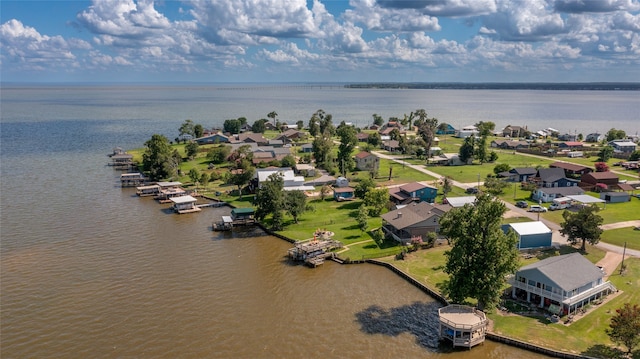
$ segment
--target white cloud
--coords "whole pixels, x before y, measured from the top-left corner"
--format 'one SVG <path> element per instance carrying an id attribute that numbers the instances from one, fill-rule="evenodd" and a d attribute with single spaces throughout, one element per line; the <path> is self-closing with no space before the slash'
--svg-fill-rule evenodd
<path id="1" fill-rule="evenodd" d="M 499 0 L 497 12 L 483 18 L 485 33 L 493 31 L 503 40 L 512 41 L 537 41 L 565 32 L 564 26 L 564 22 L 560 14 L 554 12 L 552 7 L 544 0 L 530 0 L 526 1 L 510 0 Z"/>
<path id="2" fill-rule="evenodd" d="M 410 9 L 418 11 L 426 15 L 452 17 L 486 15 L 496 11 L 496 5 L 495 0 L 377 0 L 376 2 L 380 7 L 394 9 Z"/>
<path id="3" fill-rule="evenodd" d="M 436 18 L 425 14 L 414 8 L 387 8 L 378 5 L 375 0 L 351 0 L 350 3 L 354 8 L 346 10 L 344 16 L 348 21 L 355 23 L 363 23 L 368 30 L 388 32 L 431 31 L 437 31 L 441 29 Z"/>
<path id="4" fill-rule="evenodd" d="M 613 12 L 622 10 L 627 11 L 635 11 L 640 10 L 640 3 L 636 0 L 555 0 L 554 7 L 558 12 L 573 13 L 594 13 Z"/>

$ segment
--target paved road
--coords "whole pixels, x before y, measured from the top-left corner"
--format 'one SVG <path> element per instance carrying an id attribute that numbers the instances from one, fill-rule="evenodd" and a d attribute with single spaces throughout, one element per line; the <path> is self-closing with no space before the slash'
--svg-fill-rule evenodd
<path id="1" fill-rule="evenodd" d="M 540 220 L 552 230 L 552 241 L 554 245 L 562 245 L 567 243 L 566 238 L 559 233 L 560 225 L 554 222 L 539 217 L 537 213 L 533 213 L 517 207 L 513 204 L 503 201 L 508 210 L 518 213 L 521 217 L 527 217 L 533 220 Z M 429 175 L 441 180 L 444 176 L 432 171 L 427 170 L 423 165 L 414 165 L 407 162 L 394 156 L 384 154 L 373 150 L 372 153 L 381 158 L 388 159 Z M 635 226 L 640 226 L 640 220 L 634 221 L 621 222 L 604 225 L 600 228 L 607 230 L 608 229 L 621 228 Z M 621 254 L 624 252 L 622 247 L 601 242 L 596 245 L 602 249 L 608 251 Z M 479 183 L 463 183 L 451 180 L 452 185 L 458 187 L 466 189 L 467 188 L 477 186 Z M 628 256 L 640 257 L 640 251 L 630 249 L 626 249 L 625 254 Z M 536 157 L 534 154 L 529 156 Z"/>

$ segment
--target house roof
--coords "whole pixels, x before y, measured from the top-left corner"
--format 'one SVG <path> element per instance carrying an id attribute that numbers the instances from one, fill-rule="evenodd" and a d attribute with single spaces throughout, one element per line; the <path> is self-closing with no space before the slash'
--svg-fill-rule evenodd
<path id="1" fill-rule="evenodd" d="M 560 288 L 565 291 L 570 291 L 597 280 L 604 276 L 600 269 L 578 253 L 572 253 L 566 255 L 556 256 L 547 258 L 535 263 L 530 264 L 521 268 L 518 273 L 529 279 L 533 279 L 543 283 L 544 278 L 554 283 Z M 536 271 L 543 278 L 536 278 Z"/>
<path id="2" fill-rule="evenodd" d="M 573 186 L 569 187 L 542 187 L 537 190 L 548 195 L 559 195 L 563 197 L 565 196 L 580 195 L 584 194 L 584 190 L 577 186 Z"/>
<path id="3" fill-rule="evenodd" d="M 595 179 L 597 180 L 610 179 L 619 179 L 618 175 L 610 171 L 606 171 L 604 172 L 593 172 L 583 175 L 586 176 L 590 176 Z"/>
<path id="4" fill-rule="evenodd" d="M 459 197 L 447 197 L 446 199 L 450 206 L 455 207 L 453 208 L 462 207 L 466 204 L 474 204 L 477 197 L 473 196 L 461 196 Z"/>
<path id="5" fill-rule="evenodd" d="M 371 156 L 375 156 L 369 152 L 365 151 L 362 151 L 357 154 L 356 155 L 355 157 L 359 159 L 362 159 Z"/>
<path id="6" fill-rule="evenodd" d="M 528 222 L 510 223 L 509 225 L 515 232 L 521 236 L 527 235 L 551 233 L 551 229 L 548 228 L 543 222 L 539 221 L 531 221 L 533 222 Z"/>
<path id="7" fill-rule="evenodd" d="M 197 201 L 197 199 L 189 195 L 185 195 L 183 196 L 179 196 L 170 198 L 171 201 L 177 204 L 192 203 Z"/>
<path id="8" fill-rule="evenodd" d="M 562 168 L 562 169 L 574 172 L 584 171 L 585 170 L 590 169 L 589 167 L 577 164 L 565 162 L 561 162 L 559 161 L 553 163 L 549 165 L 551 168 Z"/>
<path id="9" fill-rule="evenodd" d="M 399 141 L 395 140 L 384 141 L 384 146 L 392 148 L 398 148 L 399 146 Z"/>
<path id="10" fill-rule="evenodd" d="M 604 203 L 607 201 L 587 195 L 581 194 L 583 195 L 569 195 L 568 197 L 575 201 L 585 204 L 598 203 Z"/>
<path id="11" fill-rule="evenodd" d="M 399 187 L 401 190 L 409 193 L 417 191 L 424 188 L 429 187 L 418 182 L 414 182 L 410 183 L 402 185 Z"/>
<path id="12" fill-rule="evenodd" d="M 350 187 L 334 187 L 333 191 L 335 192 L 333 193 L 349 193 L 354 192 L 354 188 Z"/>
<path id="13" fill-rule="evenodd" d="M 538 170 L 538 177 L 544 182 L 555 182 L 561 179 L 562 179 L 566 178 L 564 170 L 561 168 L 544 168 Z"/>
<path id="14" fill-rule="evenodd" d="M 450 207 L 445 205 L 433 205 L 426 202 L 422 202 L 418 203 L 414 203 L 406 206 L 400 209 L 394 210 L 382 215 L 381 218 L 388 223 L 398 229 L 403 229 L 426 220 L 435 216 L 440 217 L 450 209 Z"/>
<path id="15" fill-rule="evenodd" d="M 563 143 L 565 146 L 574 147 L 578 147 L 583 146 L 583 144 L 582 142 L 574 141 L 567 141 Z"/>
<path id="16" fill-rule="evenodd" d="M 532 167 L 520 167 L 518 168 L 514 168 L 510 170 L 510 172 L 515 173 L 519 175 L 534 175 L 537 173 L 537 169 Z"/>

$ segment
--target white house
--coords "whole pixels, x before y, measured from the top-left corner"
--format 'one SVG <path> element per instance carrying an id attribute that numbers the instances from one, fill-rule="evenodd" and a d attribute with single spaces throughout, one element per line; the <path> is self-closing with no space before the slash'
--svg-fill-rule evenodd
<path id="1" fill-rule="evenodd" d="M 457 130 L 456 129 L 455 137 L 462 138 L 470 137 L 471 136 L 475 136 L 479 134 L 478 128 L 476 126 L 470 125 L 472 126 L 466 126 L 461 129 Z"/>
<path id="2" fill-rule="evenodd" d="M 258 181 L 258 188 L 260 188 L 262 183 L 268 180 L 269 176 L 273 174 L 278 173 L 282 176 L 284 182 L 284 186 L 283 190 L 288 191 L 295 190 L 310 191 L 314 190 L 314 186 L 305 185 L 304 176 L 296 176 L 292 168 L 266 168 L 262 169 L 258 169 L 255 175 Z"/>

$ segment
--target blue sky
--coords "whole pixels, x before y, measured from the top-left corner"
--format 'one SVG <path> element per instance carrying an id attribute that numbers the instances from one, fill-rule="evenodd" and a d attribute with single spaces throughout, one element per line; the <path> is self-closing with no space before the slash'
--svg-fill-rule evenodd
<path id="1" fill-rule="evenodd" d="M 49 1 L 1 0 L 0 5 L 0 43 L 1 79 L 5 82 L 394 82 L 563 82 L 640 81 L 640 0 L 233 0 L 155 1 L 149 0 Z"/>

